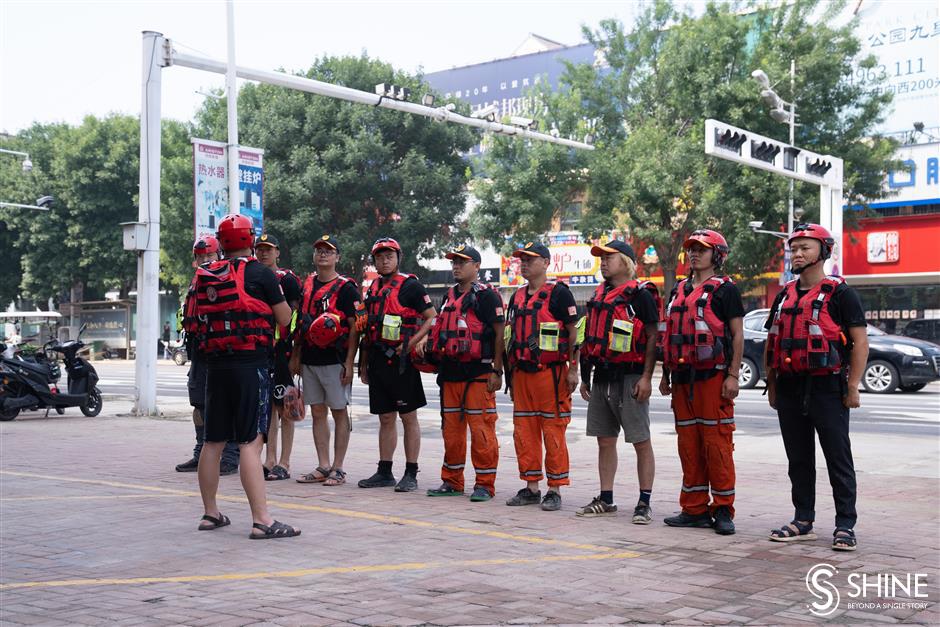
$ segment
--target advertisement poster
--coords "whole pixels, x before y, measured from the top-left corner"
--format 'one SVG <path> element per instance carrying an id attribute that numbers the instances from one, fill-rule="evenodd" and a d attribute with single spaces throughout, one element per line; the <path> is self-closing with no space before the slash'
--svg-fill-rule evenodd
<path id="1" fill-rule="evenodd" d="M 194 215 L 195 237 L 215 233 L 218 223 L 229 211 L 227 168 L 227 148 L 223 143 L 193 138 L 194 197 Z M 251 218 L 256 235 L 260 235 L 263 230 L 263 150 L 246 147 L 239 147 L 239 212 Z"/>
<path id="2" fill-rule="evenodd" d="M 548 279 L 565 282 L 571 285 L 599 285 L 603 280 L 600 271 L 600 259 L 591 255 L 591 249 L 594 243 L 584 243 L 579 233 L 560 232 L 552 235 L 546 243 L 551 253 L 551 258 L 547 271 Z M 524 285 L 525 281 L 521 275 L 519 258 L 501 257 L 500 278 L 500 286 L 504 287 Z M 605 236 L 596 241 L 602 243 L 613 238 Z"/>

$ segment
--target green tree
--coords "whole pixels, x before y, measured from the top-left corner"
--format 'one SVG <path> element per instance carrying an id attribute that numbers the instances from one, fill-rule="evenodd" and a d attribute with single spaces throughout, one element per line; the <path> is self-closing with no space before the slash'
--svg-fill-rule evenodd
<path id="1" fill-rule="evenodd" d="M 673 283 L 683 239 L 697 227 L 721 229 L 733 249 L 726 269 L 743 277 L 746 288 L 783 249 L 765 236 L 756 236 L 746 227 L 749 221 L 762 219 L 770 229 L 786 223 L 788 184 L 783 178 L 704 155 L 704 118 L 713 118 L 785 141 L 787 128 L 770 120 L 749 73 L 759 67 L 778 80 L 787 75 L 791 58 L 797 61 L 796 93 L 791 94 L 786 80 L 776 88 L 784 99 L 798 102 L 800 118 L 795 143 L 816 152 L 841 156 L 845 161 L 845 195 L 851 204 L 881 197 L 881 175 L 890 165 L 895 143 L 876 136 L 873 130 L 883 118 L 890 94 L 874 95 L 868 87 L 853 82 L 852 64 L 860 49 L 853 24 L 834 25 L 844 3 L 798 0 L 772 8 L 755 8 L 743 15 L 738 3 L 709 3 L 698 17 L 663 0 L 648 3 L 628 32 L 620 22 L 605 19 L 597 29 L 584 29 L 587 40 L 604 52 L 606 67 L 568 65 L 558 92 L 546 97 L 546 111 L 563 132 L 575 130 L 591 119 L 598 150 L 582 155 L 564 152 L 556 172 L 539 171 L 545 181 L 584 166 L 589 210 L 580 224 L 586 235 L 596 235 L 614 228 L 627 228 L 634 239 L 656 247 L 668 290 Z M 517 196 L 518 187 L 495 180 L 502 170 L 487 157 L 486 172 L 500 188 L 503 207 L 528 207 Z M 814 185 L 796 185 L 796 206 L 805 208 L 807 220 L 818 216 L 818 191 Z M 525 216 L 515 217 L 521 223 L 545 223 L 548 203 L 540 203 Z M 504 225 L 473 218 L 472 225 L 494 226 L 479 233 L 494 241 L 507 233 Z M 509 173 L 511 180 L 524 180 L 535 168 L 518 159 L 523 170 Z M 479 194 L 486 205 L 487 185 Z M 862 62 L 872 67 L 873 57 Z"/>
<path id="2" fill-rule="evenodd" d="M 312 269 L 311 243 L 322 234 L 331 232 L 338 240 L 342 251 L 340 270 L 359 277 L 374 239 L 384 236 L 396 237 L 406 252 L 402 267 L 415 270 L 417 257 L 435 254 L 452 240 L 465 204 L 466 164 L 461 156 L 477 142 L 477 136 L 468 127 L 440 123 L 414 115 L 351 103 L 272 86 L 249 84 L 239 92 L 239 143 L 265 149 L 265 229 L 277 236 L 282 244 L 282 263 L 300 272 Z M 370 92 L 377 83 L 385 82 L 410 88 L 413 94 L 432 93 L 423 81 L 376 60 L 365 57 L 319 58 L 303 76 Z M 226 140 L 225 99 L 206 102 L 196 119 L 196 134 L 205 139 Z"/>

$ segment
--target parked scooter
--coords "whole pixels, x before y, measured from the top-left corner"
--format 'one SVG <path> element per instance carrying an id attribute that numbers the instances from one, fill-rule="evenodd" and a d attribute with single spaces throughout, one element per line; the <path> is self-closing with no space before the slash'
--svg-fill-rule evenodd
<path id="1" fill-rule="evenodd" d="M 67 407 L 79 407 L 85 416 L 94 417 L 100 413 L 102 406 L 101 393 L 97 386 L 99 378 L 95 369 L 86 359 L 78 356 L 78 351 L 86 345 L 79 339 L 86 328 L 82 325 L 77 339 L 61 343 L 53 339 L 44 346 L 45 352 L 61 353 L 68 377 L 67 393 L 59 392 L 58 381 L 61 376 L 57 361 L 31 360 L 0 358 L 0 421 L 9 421 L 15 419 L 20 411 L 46 408 L 46 416 L 52 408 L 61 415 Z M 6 347 L 0 344 L 0 353 Z"/>

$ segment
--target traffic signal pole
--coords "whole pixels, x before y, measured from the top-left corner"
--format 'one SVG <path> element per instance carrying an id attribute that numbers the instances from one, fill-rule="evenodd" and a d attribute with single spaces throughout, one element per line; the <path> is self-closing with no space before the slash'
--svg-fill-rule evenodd
<path id="1" fill-rule="evenodd" d="M 831 232 L 836 241 L 831 258 L 824 263 L 827 274 L 841 275 L 843 267 L 842 256 L 843 226 L 843 159 L 829 155 L 823 155 L 804 149 L 788 144 L 709 118 L 705 123 L 705 154 L 768 171 L 772 173 L 819 186 L 820 210 L 819 224 Z M 793 213 L 791 208 L 788 228 L 791 232 L 793 227 L 791 222 Z"/>
<path id="2" fill-rule="evenodd" d="M 136 339 L 137 354 L 135 370 L 137 388 L 135 410 L 137 415 L 153 415 L 158 413 L 156 402 L 156 367 L 159 320 L 158 284 L 159 276 L 160 174 L 160 102 L 161 72 L 164 67 L 175 65 L 226 75 L 228 79 L 227 103 L 234 105 L 237 96 L 232 76 L 361 104 L 396 110 L 433 119 L 470 126 L 492 133 L 551 143 L 581 150 L 595 150 L 590 144 L 534 131 L 528 128 L 461 115 L 444 106 L 428 106 L 396 99 L 385 94 L 376 94 L 279 72 L 237 67 L 230 73 L 228 63 L 197 55 L 183 54 L 173 49 L 172 42 L 159 33 L 143 31 L 143 89 L 141 115 L 140 189 L 139 223 L 134 224 L 138 236 L 130 249 L 138 253 L 138 289 Z M 230 207 L 237 212 L 237 190 L 230 199 Z M 235 137 L 230 136 L 230 141 L 238 142 Z M 230 59 L 235 51 L 230 47 Z M 125 235 L 125 248 L 129 240 Z"/>

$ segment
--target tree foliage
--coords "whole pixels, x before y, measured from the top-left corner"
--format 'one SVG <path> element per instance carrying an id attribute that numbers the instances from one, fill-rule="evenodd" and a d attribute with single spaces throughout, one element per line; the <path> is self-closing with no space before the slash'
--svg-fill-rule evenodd
<path id="1" fill-rule="evenodd" d="M 312 269 L 311 242 L 326 232 L 337 238 L 341 247 L 340 271 L 359 276 L 374 240 L 385 235 L 396 238 L 407 252 L 402 266 L 415 270 L 417 257 L 433 254 L 451 241 L 465 204 L 466 164 L 460 155 L 476 143 L 475 134 L 467 127 L 441 123 L 405 113 L 351 103 L 268 85 L 248 85 L 241 90 L 238 104 L 240 143 L 265 149 L 265 228 L 280 238 L 283 264 L 302 272 Z M 376 84 L 384 82 L 410 88 L 414 95 L 431 92 L 421 79 L 393 69 L 390 65 L 363 56 L 318 58 L 303 76 L 370 92 Z M 225 100 L 207 100 L 196 121 L 196 134 L 208 139 L 225 140 Z"/>
<path id="2" fill-rule="evenodd" d="M 555 181 L 581 172 L 576 184 L 587 189 L 589 210 L 580 225 L 587 236 L 626 227 L 634 239 L 655 246 L 668 288 L 674 279 L 682 241 L 694 228 L 716 228 L 725 234 L 732 248 L 727 269 L 748 281 L 761 274 L 781 251 L 768 237 L 751 233 L 746 223 L 761 219 L 770 229 L 786 223 L 788 184 L 783 178 L 704 155 L 704 118 L 715 118 L 786 142 L 787 128 L 770 119 L 749 73 L 760 67 L 779 83 L 776 89 L 784 99 L 797 101 L 799 118 L 795 143 L 818 153 L 838 155 L 845 160 L 845 196 L 852 204 L 880 197 L 882 174 L 891 164 L 894 143 L 874 135 L 874 128 L 882 119 L 891 94 L 872 94 L 869 87 L 853 83 L 852 64 L 861 49 L 852 24 L 834 25 L 842 4 L 800 0 L 770 8 L 762 5 L 744 13 L 737 3 L 709 3 L 698 17 L 663 0 L 647 4 L 629 30 L 616 20 L 605 20 L 595 29 L 584 29 L 587 40 L 603 52 L 607 66 L 568 65 L 558 92 L 543 96 L 544 114 L 565 133 L 577 136 L 590 119 L 598 150 L 579 154 L 546 146 L 553 158 L 515 158 L 510 169 L 501 166 L 509 147 L 499 138 L 483 163 L 489 183 L 478 187 L 481 205 L 488 213 L 501 205 L 521 225 L 544 226 L 561 203 L 533 202 L 526 180 Z M 515 231 L 512 223 L 474 217 L 471 221 L 480 236 L 495 241 Z M 818 217 L 818 187 L 796 184 L 796 206 L 806 208 L 806 219 Z M 791 58 L 797 68 L 794 94 L 787 79 Z M 542 192 L 563 199 L 565 192 L 546 185 Z"/>

